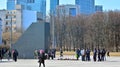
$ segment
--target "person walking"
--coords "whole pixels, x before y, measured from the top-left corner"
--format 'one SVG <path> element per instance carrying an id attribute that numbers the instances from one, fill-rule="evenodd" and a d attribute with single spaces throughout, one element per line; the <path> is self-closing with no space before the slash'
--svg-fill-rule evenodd
<path id="1" fill-rule="evenodd" d="M 16 63 L 17 61 L 18 53 L 19 52 L 15 49 L 13 53 L 13 59 Z"/>
<path id="2" fill-rule="evenodd" d="M 38 63 L 39 61 L 39 67 L 41 67 L 41 64 L 43 64 L 43 67 L 45 67 L 45 61 L 46 57 L 45 59 L 45 54 L 44 50 L 40 50 L 39 55 L 38 53 L 39 58 L 38 56 L 39 60 Z"/>
<path id="3" fill-rule="evenodd" d="M 10 50 L 8 50 L 7 55 L 8 61 L 9 61 L 11 57 L 11 53 Z"/>

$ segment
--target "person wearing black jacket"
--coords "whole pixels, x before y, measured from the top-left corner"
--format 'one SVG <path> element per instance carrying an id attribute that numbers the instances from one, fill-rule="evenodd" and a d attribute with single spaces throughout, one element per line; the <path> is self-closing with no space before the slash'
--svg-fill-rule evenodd
<path id="1" fill-rule="evenodd" d="M 18 52 L 17 50 L 14 50 L 13 55 L 13 59 L 16 63 L 17 62 Z"/>
<path id="2" fill-rule="evenodd" d="M 38 56 L 39 62 L 38 60 L 39 64 L 39 67 L 41 67 L 41 64 L 43 64 L 43 67 L 45 67 L 45 61 L 46 57 L 44 52 L 41 52 L 38 54 L 39 58 Z"/>

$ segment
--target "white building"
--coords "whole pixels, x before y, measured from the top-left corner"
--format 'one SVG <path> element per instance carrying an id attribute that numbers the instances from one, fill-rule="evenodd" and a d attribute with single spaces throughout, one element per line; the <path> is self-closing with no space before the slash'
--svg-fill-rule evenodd
<path id="1" fill-rule="evenodd" d="M 0 17 L 0 46 L 2 43 L 2 19 Z"/>
<path id="2" fill-rule="evenodd" d="M 39 12 L 35 11 L 26 10 L 22 10 L 22 6 L 20 5 L 16 5 L 16 10 L 6 10 L 2 11 L 1 9 L 0 13 L 5 12 L 4 13 L 6 14 L 2 15 L 0 14 L 0 18 L 1 16 L 3 21 L 4 19 L 3 24 L 3 32 L 9 32 L 11 29 L 11 21 L 12 23 L 12 31 L 15 32 L 24 32 L 33 22 L 37 22 L 41 20 L 41 18 L 40 20 L 41 14 Z"/>

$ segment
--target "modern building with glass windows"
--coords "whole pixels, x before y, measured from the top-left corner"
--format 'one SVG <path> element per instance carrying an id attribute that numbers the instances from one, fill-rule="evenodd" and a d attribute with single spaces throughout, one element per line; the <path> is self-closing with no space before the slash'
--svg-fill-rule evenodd
<path id="1" fill-rule="evenodd" d="M 70 5 L 61 5 L 57 6 L 57 9 L 56 9 L 58 13 L 62 16 L 75 16 L 79 15 L 79 9 L 80 9 L 78 5 L 72 5 L 68 4 Z"/>
<path id="2" fill-rule="evenodd" d="M 50 1 L 50 14 L 55 14 L 56 12 L 56 8 L 59 4 L 59 0 L 53 0 L 55 1 L 51 0 Z"/>
<path id="3" fill-rule="evenodd" d="M 36 11 L 41 13 L 42 14 L 42 18 L 45 19 L 46 15 L 46 0 L 7 0 L 7 10 L 15 10 L 15 8 L 16 4 L 24 6 L 23 7 L 23 9 L 28 10 Z"/>
<path id="4" fill-rule="evenodd" d="M 91 14 L 95 12 L 95 6 L 94 8 L 95 4 L 95 1 L 93 0 L 75 0 L 75 4 L 80 6 L 80 13 L 83 14 L 88 14 L 86 15 Z"/>
<path id="5" fill-rule="evenodd" d="M 103 6 L 101 5 L 96 5 L 95 8 L 95 12 L 102 12 L 103 10 Z"/>

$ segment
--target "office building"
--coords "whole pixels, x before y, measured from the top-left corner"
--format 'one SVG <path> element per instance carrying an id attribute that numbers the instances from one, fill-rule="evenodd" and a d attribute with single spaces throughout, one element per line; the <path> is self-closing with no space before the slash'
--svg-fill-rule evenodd
<path id="1" fill-rule="evenodd" d="M 50 14 L 52 14 L 52 15 L 56 13 L 56 8 L 59 4 L 59 0 L 53 0 L 55 1 L 51 0 L 50 1 Z"/>
<path id="2" fill-rule="evenodd" d="M 102 12 L 103 10 L 103 6 L 99 5 L 96 5 L 95 8 L 95 12 Z"/>
<path id="3" fill-rule="evenodd" d="M 79 9 L 80 9 L 78 5 L 73 5 L 67 4 L 69 5 L 61 5 L 57 6 L 57 10 L 56 8 L 57 14 L 60 14 L 61 16 L 65 15 L 66 16 L 75 16 L 79 15 Z"/>
<path id="4" fill-rule="evenodd" d="M 95 1 L 93 0 L 75 0 L 75 4 L 80 6 L 80 14 L 87 14 L 85 15 L 93 14 L 95 11 L 95 7 L 94 9 L 95 5 Z"/>

